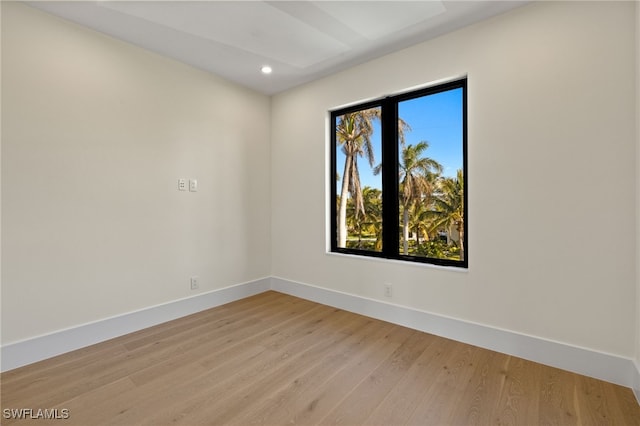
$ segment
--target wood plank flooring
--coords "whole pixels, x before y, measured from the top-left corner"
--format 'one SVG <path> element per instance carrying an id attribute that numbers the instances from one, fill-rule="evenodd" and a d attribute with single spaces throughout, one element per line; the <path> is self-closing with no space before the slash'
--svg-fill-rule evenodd
<path id="1" fill-rule="evenodd" d="M 276 292 L 268 292 L 1 374 L 2 424 L 73 425 L 267 425 L 308 424 L 329 425 L 640 425 L 640 409 L 630 389 L 336 309 Z M 38 409 L 57 410 L 60 418 L 68 411 L 69 419 L 7 419 L 6 409 L 32 409 L 27 417 L 38 417 Z"/>

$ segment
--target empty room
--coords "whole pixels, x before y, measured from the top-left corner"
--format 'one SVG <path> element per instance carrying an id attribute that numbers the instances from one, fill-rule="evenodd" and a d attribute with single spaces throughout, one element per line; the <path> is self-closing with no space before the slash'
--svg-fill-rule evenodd
<path id="1" fill-rule="evenodd" d="M 240 425 L 331 424 L 354 425 L 640 425 L 640 2 L 631 1 L 320 1 L 1 1 L 1 215 L 0 384 L 2 425 Z"/>

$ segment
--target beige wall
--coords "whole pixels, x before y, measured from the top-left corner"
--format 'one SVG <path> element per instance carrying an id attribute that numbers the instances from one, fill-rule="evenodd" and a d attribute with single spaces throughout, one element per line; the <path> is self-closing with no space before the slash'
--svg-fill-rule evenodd
<path id="1" fill-rule="evenodd" d="M 636 365 L 638 369 L 638 379 L 640 379 L 640 259 L 640 230 L 640 3 L 635 2 L 636 12 L 636 80 L 636 284 L 636 298 L 637 302 L 636 307 Z M 640 401 L 640 381 L 636 385 L 637 395 Z"/>
<path id="2" fill-rule="evenodd" d="M 640 233 L 640 145 L 637 112 L 640 96 L 634 40 L 639 44 L 640 8 L 630 3 L 537 3 L 282 94 L 271 100 L 202 72 L 16 4 L 2 2 L 2 345 L 192 295 L 188 276 L 199 275 L 202 292 L 270 275 L 384 301 L 383 283 L 394 283 L 394 303 L 492 326 L 640 360 L 640 272 L 637 262 Z M 326 113 L 329 108 L 465 73 L 469 76 L 469 171 L 470 269 L 465 272 L 326 254 L 327 214 Z M 200 190 L 194 194 L 175 190 L 178 177 L 199 179 Z M 637 236 L 612 231 L 636 228 Z"/>
<path id="3" fill-rule="evenodd" d="M 636 312 L 636 239 L 630 231 L 636 226 L 635 93 L 630 89 L 635 83 L 634 26 L 633 3 L 584 2 L 539 2 L 279 95 L 272 101 L 272 251 L 274 276 L 384 301 L 383 283 L 393 283 L 395 303 L 451 317 L 631 358 L 635 354 Z M 409 87 L 468 73 L 469 121 L 469 271 L 459 272 L 440 268 L 327 254 L 327 206 L 327 111 L 338 106 L 399 91 Z"/>
<path id="4" fill-rule="evenodd" d="M 24 5 L 2 2 L 2 344 L 8 343 L 270 275 L 270 195 L 269 98 L 231 84 L 213 76 L 42 13 Z M 177 178 L 198 178 L 199 192 L 177 192 Z M 200 291 L 190 291 L 189 278 L 194 274 L 200 277 Z"/>

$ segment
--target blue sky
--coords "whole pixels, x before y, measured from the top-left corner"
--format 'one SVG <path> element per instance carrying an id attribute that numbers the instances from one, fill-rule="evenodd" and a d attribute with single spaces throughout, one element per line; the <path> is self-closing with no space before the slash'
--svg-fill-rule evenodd
<path id="1" fill-rule="evenodd" d="M 427 141 L 430 147 L 425 151 L 425 155 L 439 162 L 443 167 L 443 176 L 455 177 L 457 170 L 462 168 L 462 117 L 460 113 L 462 109 L 462 89 L 456 89 L 406 101 L 399 103 L 399 116 L 411 126 L 412 130 L 405 133 L 405 143 L 414 145 L 421 141 Z M 381 175 L 374 176 L 365 157 L 358 157 L 358 164 L 362 187 L 368 186 L 381 188 Z M 378 121 L 374 125 L 375 131 L 371 138 L 374 149 L 376 165 L 381 161 L 380 138 L 380 125 Z M 344 156 L 339 148 L 337 154 L 337 171 L 341 177 L 344 167 Z M 339 193 L 342 182 L 338 180 L 337 187 Z"/>

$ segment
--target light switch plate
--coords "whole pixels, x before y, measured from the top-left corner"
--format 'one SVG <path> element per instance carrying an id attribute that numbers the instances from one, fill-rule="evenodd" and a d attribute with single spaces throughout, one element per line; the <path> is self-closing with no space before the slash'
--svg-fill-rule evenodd
<path id="1" fill-rule="evenodd" d="M 197 190 L 198 184 L 196 179 L 193 179 L 189 180 L 189 191 L 194 192 L 198 191 Z"/>

